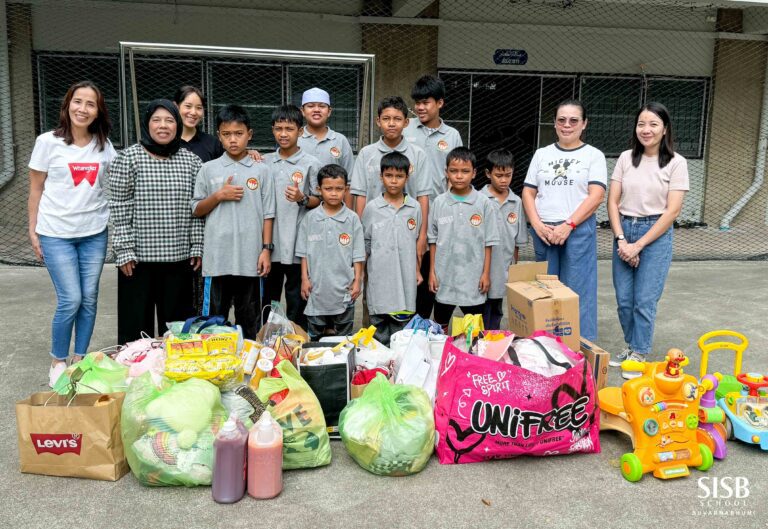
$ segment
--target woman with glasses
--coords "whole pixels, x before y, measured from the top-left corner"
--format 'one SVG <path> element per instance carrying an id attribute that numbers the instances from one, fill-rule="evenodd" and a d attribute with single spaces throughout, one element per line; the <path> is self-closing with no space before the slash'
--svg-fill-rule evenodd
<path id="1" fill-rule="evenodd" d="M 586 111 L 580 101 L 568 99 L 557 106 L 555 120 L 556 142 L 536 151 L 530 164 L 524 184 L 522 198 L 526 214 L 530 222 L 536 261 L 548 261 L 548 273 L 558 275 L 560 280 L 579 295 L 581 336 L 593 341 L 597 339 L 597 265 L 595 212 L 604 198 L 607 173 L 605 157 L 601 151 L 583 142 L 581 136 L 587 125 Z"/>

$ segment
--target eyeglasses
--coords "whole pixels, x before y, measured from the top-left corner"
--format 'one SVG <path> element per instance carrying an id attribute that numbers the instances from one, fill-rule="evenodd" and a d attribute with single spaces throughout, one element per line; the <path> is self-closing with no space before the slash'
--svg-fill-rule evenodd
<path id="1" fill-rule="evenodd" d="M 560 117 L 555 120 L 557 124 L 562 126 L 566 124 L 569 124 L 573 126 L 577 125 L 583 120 L 580 118 L 573 117 L 571 118 Z"/>

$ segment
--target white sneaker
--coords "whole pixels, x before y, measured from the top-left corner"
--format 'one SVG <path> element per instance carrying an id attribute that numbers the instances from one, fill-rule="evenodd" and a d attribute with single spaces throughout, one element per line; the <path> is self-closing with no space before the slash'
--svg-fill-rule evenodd
<path id="1" fill-rule="evenodd" d="M 638 362 L 645 363 L 646 359 L 646 355 L 641 354 L 636 352 L 631 352 L 629 356 L 625 359 Z M 626 371 L 622 370 L 622 377 L 627 380 L 629 380 L 640 377 L 642 374 L 642 372 L 636 371 Z"/>
<path id="2" fill-rule="evenodd" d="M 50 366 L 49 373 L 49 387 L 53 388 L 56 383 L 61 375 L 63 374 L 67 367 L 67 363 L 65 361 L 61 361 L 54 364 Z"/>
<path id="3" fill-rule="evenodd" d="M 620 367 L 622 361 L 627 360 L 631 353 L 632 353 L 632 349 L 630 347 L 626 347 L 622 352 L 618 354 L 615 358 L 613 356 L 609 361 L 609 366 L 614 367 Z"/>

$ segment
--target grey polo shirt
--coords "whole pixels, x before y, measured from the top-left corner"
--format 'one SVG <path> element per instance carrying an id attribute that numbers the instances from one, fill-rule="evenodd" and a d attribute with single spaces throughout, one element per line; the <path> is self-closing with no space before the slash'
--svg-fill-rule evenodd
<path id="1" fill-rule="evenodd" d="M 502 299 L 505 294 L 509 268 L 514 262 L 514 253 L 515 247 L 520 247 L 528 242 L 528 235 L 524 210 L 520 198 L 510 190 L 508 196 L 502 204 L 492 195 L 489 189 L 491 185 L 487 185 L 479 192 L 483 195 L 488 197 L 497 211 L 497 220 L 500 236 L 500 244 L 492 250 L 491 273 L 491 285 L 488 295 L 488 299 Z"/>
<path id="2" fill-rule="evenodd" d="M 275 196 L 272 181 L 264 164 L 256 163 L 248 156 L 236 162 L 225 153 L 220 157 L 204 164 L 197 175 L 191 206 L 193 212 L 201 201 L 224 186 L 229 176 L 233 176 L 232 184 L 244 187 L 244 197 L 239 201 L 222 201 L 207 215 L 205 221 L 202 272 L 205 276 L 233 275 L 253 277 L 258 275 L 258 258 L 262 248 L 262 236 L 264 220 L 275 218 Z"/>
<path id="3" fill-rule="evenodd" d="M 371 314 L 386 314 L 402 311 L 415 312 L 417 262 L 416 243 L 422 224 L 421 208 L 416 200 L 406 194 L 404 204 L 397 209 L 380 196 L 367 203 L 363 213 L 362 221 L 367 255 L 367 295 L 368 309 Z"/>
<path id="4" fill-rule="evenodd" d="M 322 140 L 319 140 L 305 129 L 302 135 L 298 140 L 298 145 L 303 151 L 316 157 L 322 166 L 330 164 L 338 164 L 345 168 L 348 174 L 351 175 L 354 162 L 353 152 L 349 142 L 344 135 L 335 131 L 328 127 L 326 135 Z"/>
<path id="5" fill-rule="evenodd" d="M 447 154 L 453 149 L 463 145 L 461 137 L 458 131 L 440 119 L 440 126 L 434 130 L 429 129 L 416 118 L 409 120 L 409 125 L 405 128 L 403 134 L 408 141 L 424 150 L 431 166 L 431 185 L 430 204 L 439 195 L 447 191 L 447 183 L 445 174 Z"/>
<path id="6" fill-rule="evenodd" d="M 325 316 L 341 314 L 346 311 L 351 301 L 349 289 L 354 279 L 354 270 L 353 263 L 365 261 L 365 249 L 362 224 L 356 214 L 345 206 L 334 216 L 329 216 L 321 205 L 306 214 L 300 225 L 296 245 L 296 258 L 307 258 L 308 272 L 312 285 L 312 290 L 304 313 L 309 316 Z"/>
<path id="7" fill-rule="evenodd" d="M 483 270 L 486 247 L 499 245 L 499 235 L 496 212 L 489 199 L 472 189 L 469 195 L 460 202 L 450 192 L 443 193 L 436 198 L 429 214 L 428 242 L 436 245 L 435 271 L 439 284 L 436 300 L 442 304 L 468 306 L 485 303 L 486 295 L 479 292 L 478 286 Z"/>
<path id="8" fill-rule="evenodd" d="M 320 162 L 314 157 L 301 150 L 286 159 L 282 159 L 278 152 L 270 153 L 265 156 L 264 164 L 267 168 L 274 184 L 275 200 L 275 219 L 273 227 L 273 242 L 275 246 L 272 256 L 272 262 L 279 262 L 283 264 L 291 264 L 301 262 L 295 256 L 295 246 L 298 227 L 307 210 L 296 203 L 288 201 L 285 197 L 285 191 L 288 186 L 297 184 L 304 195 L 317 194 L 317 173 L 320 167 Z"/>
<path id="9" fill-rule="evenodd" d="M 383 185 L 381 179 L 381 159 L 385 154 L 396 151 L 405 155 L 411 163 L 411 169 L 406 183 L 405 192 L 412 197 L 428 196 L 431 191 L 430 167 L 426 155 L 422 149 L 410 143 L 404 139 L 393 149 L 386 145 L 382 139 L 375 143 L 364 147 L 358 154 L 351 176 L 351 194 L 369 197 L 377 197 L 383 193 Z"/>

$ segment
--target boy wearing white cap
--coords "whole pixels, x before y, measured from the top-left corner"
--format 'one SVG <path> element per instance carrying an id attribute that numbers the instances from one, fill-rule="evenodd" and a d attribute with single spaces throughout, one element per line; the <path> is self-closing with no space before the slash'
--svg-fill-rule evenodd
<path id="1" fill-rule="evenodd" d="M 352 149 L 348 140 L 344 135 L 331 129 L 327 124 L 332 112 L 329 93 L 321 88 L 313 87 L 303 93 L 301 104 L 301 110 L 306 122 L 303 132 L 299 138 L 298 145 L 303 151 L 312 155 L 320 161 L 322 166 L 330 164 L 339 164 L 351 175 L 354 161 Z M 348 191 L 345 195 L 345 203 L 350 206 L 349 194 Z"/>

